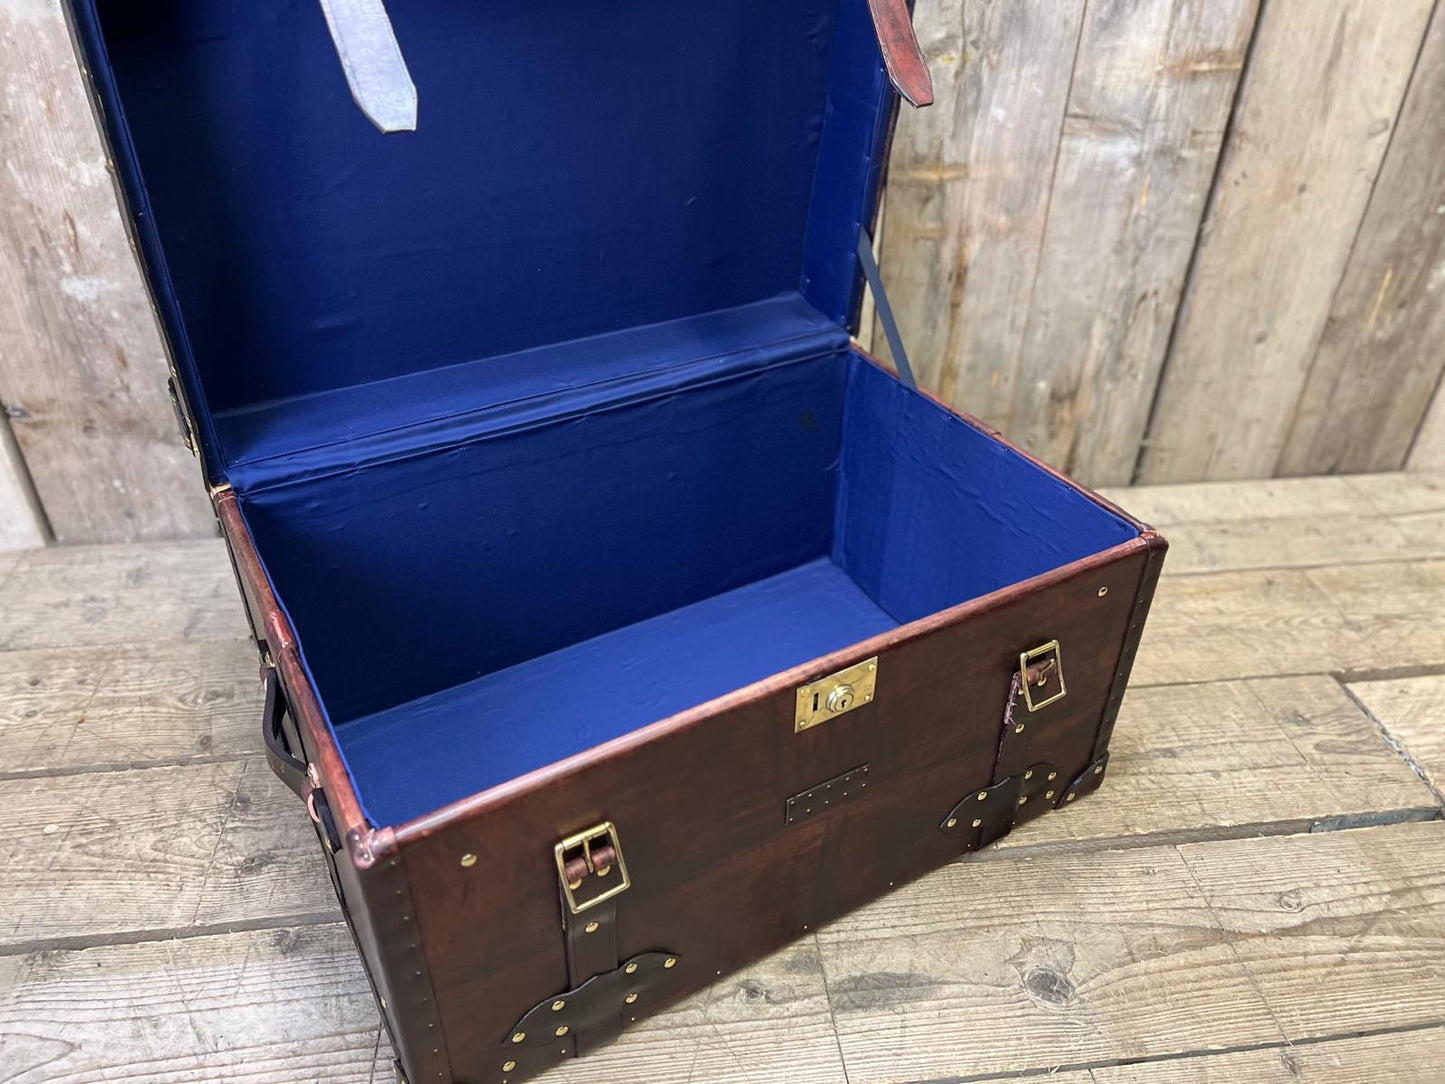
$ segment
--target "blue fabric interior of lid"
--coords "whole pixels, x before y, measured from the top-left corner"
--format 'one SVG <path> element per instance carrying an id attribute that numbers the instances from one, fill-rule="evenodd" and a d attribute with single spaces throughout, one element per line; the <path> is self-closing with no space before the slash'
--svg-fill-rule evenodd
<path id="1" fill-rule="evenodd" d="M 378 824 L 400 822 L 910 620 L 983 595 L 1127 540 L 1136 534 L 1126 522 L 837 343 L 813 357 L 789 356 L 687 385 L 611 397 L 594 388 L 584 409 L 488 431 L 425 454 L 266 488 L 242 497 L 243 511 L 293 623 L 368 815 Z"/>
<path id="2" fill-rule="evenodd" d="M 535 348 L 730 310 L 793 293 L 834 324 L 846 324 L 858 298 L 853 247 L 881 167 L 880 141 L 891 104 L 865 0 L 532 0 L 524 4 L 415 0 L 387 5 L 421 102 L 417 132 L 381 135 L 353 103 L 317 0 L 74 0 L 77 27 L 88 54 L 162 312 L 215 478 L 241 462 L 292 451 L 345 414 L 387 400 L 387 417 L 430 410 L 439 388 L 463 411 L 518 397 L 510 385 Z M 450 367 L 461 369 L 435 385 L 397 379 Z M 373 384 L 376 393 L 331 404 L 326 393 Z"/>

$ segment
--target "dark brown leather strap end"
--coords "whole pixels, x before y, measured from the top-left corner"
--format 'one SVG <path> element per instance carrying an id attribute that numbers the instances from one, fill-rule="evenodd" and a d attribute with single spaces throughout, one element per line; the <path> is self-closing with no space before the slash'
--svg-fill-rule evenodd
<path id="1" fill-rule="evenodd" d="M 934 99 L 931 77 L 915 33 L 907 0 L 868 0 L 884 63 L 892 83 L 900 95 L 914 107 L 921 108 L 932 104 Z"/>

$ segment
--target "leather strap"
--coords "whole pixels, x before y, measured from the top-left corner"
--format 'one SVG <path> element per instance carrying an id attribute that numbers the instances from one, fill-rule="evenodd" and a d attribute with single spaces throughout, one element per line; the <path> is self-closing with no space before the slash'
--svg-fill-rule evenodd
<path id="1" fill-rule="evenodd" d="M 872 239 L 866 230 L 860 230 L 857 253 L 866 280 L 874 298 L 878 318 L 883 327 L 901 382 L 910 389 L 916 389 L 916 383 L 892 309 L 888 299 L 872 249 Z"/>
<path id="2" fill-rule="evenodd" d="M 931 77 L 914 30 L 908 0 L 869 0 L 869 5 L 883 60 L 891 82 L 903 98 L 915 107 L 926 107 L 934 101 Z"/>
<path id="3" fill-rule="evenodd" d="M 563 901 L 566 930 L 566 950 L 569 986 L 575 989 L 595 976 L 613 971 L 619 966 L 617 946 L 617 910 L 615 901 L 609 900 L 579 914 L 565 913 L 566 905 Z"/>

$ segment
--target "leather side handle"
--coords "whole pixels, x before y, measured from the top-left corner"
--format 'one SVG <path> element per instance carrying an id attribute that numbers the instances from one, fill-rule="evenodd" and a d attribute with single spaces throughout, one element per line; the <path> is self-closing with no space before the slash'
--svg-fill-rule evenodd
<path id="1" fill-rule="evenodd" d="M 300 798 L 306 800 L 311 789 L 307 764 L 294 756 L 286 746 L 282 725 L 287 706 L 276 669 L 268 666 L 263 673 L 264 699 L 262 730 L 268 764 L 275 775 Z"/>

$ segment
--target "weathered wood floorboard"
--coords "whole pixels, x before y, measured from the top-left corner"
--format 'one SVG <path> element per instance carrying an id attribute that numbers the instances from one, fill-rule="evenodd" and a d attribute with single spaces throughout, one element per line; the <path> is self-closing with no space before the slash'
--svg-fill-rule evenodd
<path id="1" fill-rule="evenodd" d="M 1164 530 L 1180 523 L 1206 524 L 1210 523 L 1349 516 L 1398 516 L 1445 511 L 1445 478 L 1433 473 L 1395 473 L 1182 484 L 1109 488 L 1100 492 L 1138 517 Z"/>
<path id="2" fill-rule="evenodd" d="M 354 945 L 344 926 L 335 924 L 0 958 L 0 1079 L 17 1084 L 127 1082 L 138 1084 L 295 1084 L 370 1084 L 390 1081 L 390 1052 Z"/>
<path id="3" fill-rule="evenodd" d="M 1023 849 L 1087 848 L 1307 831 L 1383 819 L 1404 820 L 1432 819 L 1441 813 L 1434 795 L 1379 736 L 1370 721 L 1331 678 L 1315 676 L 1134 689 L 1128 694 L 1112 740 L 1108 782 L 1099 797 L 1024 825 L 996 844 L 996 853 L 1006 854 Z"/>
<path id="4" fill-rule="evenodd" d="M 1380 1069 L 1436 1066 L 1445 1006 L 1445 828 L 1440 801 L 1331 676 L 1444 666 L 1445 563 L 1429 549 L 1428 526 L 1445 510 L 1439 478 L 1412 477 L 1152 488 L 1118 495 L 1173 535 L 1255 522 L 1196 561 L 1229 570 L 1182 574 L 1172 556 L 1114 741 L 1109 784 L 1098 796 L 1024 827 L 995 847 L 904 888 L 643 1024 L 604 1054 L 555 1070 L 553 1081 L 840 1081 L 890 1081 L 1048 1073 L 1072 1082 L 1365 1080 Z M 222 547 L 206 542 L 127 549 L 108 547 L 0 557 L 0 869 L 0 1079 L 24 1083 L 235 1080 L 248 1084 L 385 1081 L 389 1056 L 305 814 L 258 756 L 255 666 Z M 1354 681 L 1348 689 L 1416 763 L 1445 772 L 1436 721 L 1445 711 L 1445 677 Z M 1357 516 L 1417 534 L 1419 560 L 1380 560 L 1328 529 Z M 1249 568 L 1264 543 L 1313 568 Z"/>
<path id="5" fill-rule="evenodd" d="M 25 1084 L 64 1080 L 66 1084 L 235 1081 L 239 1084 L 364 1084 L 391 1080 L 390 1055 L 358 957 L 344 925 L 332 924 L 0 958 L 0 1079 Z M 600 1057 L 561 1067 L 544 1078 L 552 1082 L 634 1080 L 744 1084 L 765 1080 L 836 1084 L 843 1076 L 815 943 L 805 938 L 635 1028 Z"/>
<path id="6" fill-rule="evenodd" d="M 1434 822 L 1350 831 L 953 865 L 817 932 L 850 1084 L 978 1077 L 1226 1047 L 1285 1043 L 1352 1032 L 1439 1023 L 1445 1013 L 1445 824 Z"/>
<path id="7" fill-rule="evenodd" d="M 253 754 L 258 751 L 261 698 L 256 651 L 248 640 L 178 642 L 0 652 L 0 776 L 101 767 L 142 767 L 150 763 Z"/>
<path id="8" fill-rule="evenodd" d="M 1437 1080 L 1445 1057 L 1445 1026 L 1270 1047 L 1202 1056 L 1163 1058 L 1142 1063 L 1106 1066 L 1074 1072 L 1050 1073 L 1043 1078 L 1049 1084 L 1362 1084 L 1369 1081 L 1427 1082 Z"/>
<path id="9" fill-rule="evenodd" d="M 1445 676 L 1437 676 L 1351 683 L 1349 688 L 1435 789 L 1438 794 L 1445 793 Z"/>
<path id="10" fill-rule="evenodd" d="M 1158 590 L 1133 673 L 1133 685 L 1212 681 L 1277 674 L 1328 672 L 1360 677 L 1445 665 L 1445 625 L 1438 617 L 1445 609 L 1445 560 L 1428 560 L 1292 569 L 1218 573 L 1204 576 L 1164 576 Z"/>
<path id="11" fill-rule="evenodd" d="M 77 647 L 165 640 L 233 640 L 248 635 L 243 610 L 221 540 L 163 543 L 140 546 L 94 546 L 26 551 L 8 579 L 0 583 L 0 650 Z"/>
<path id="12" fill-rule="evenodd" d="M 0 781 L 0 951 L 10 946 L 151 931 L 163 936 L 196 927 L 339 912 L 309 822 L 291 793 L 276 781 L 259 758 L 214 764 Z"/>

